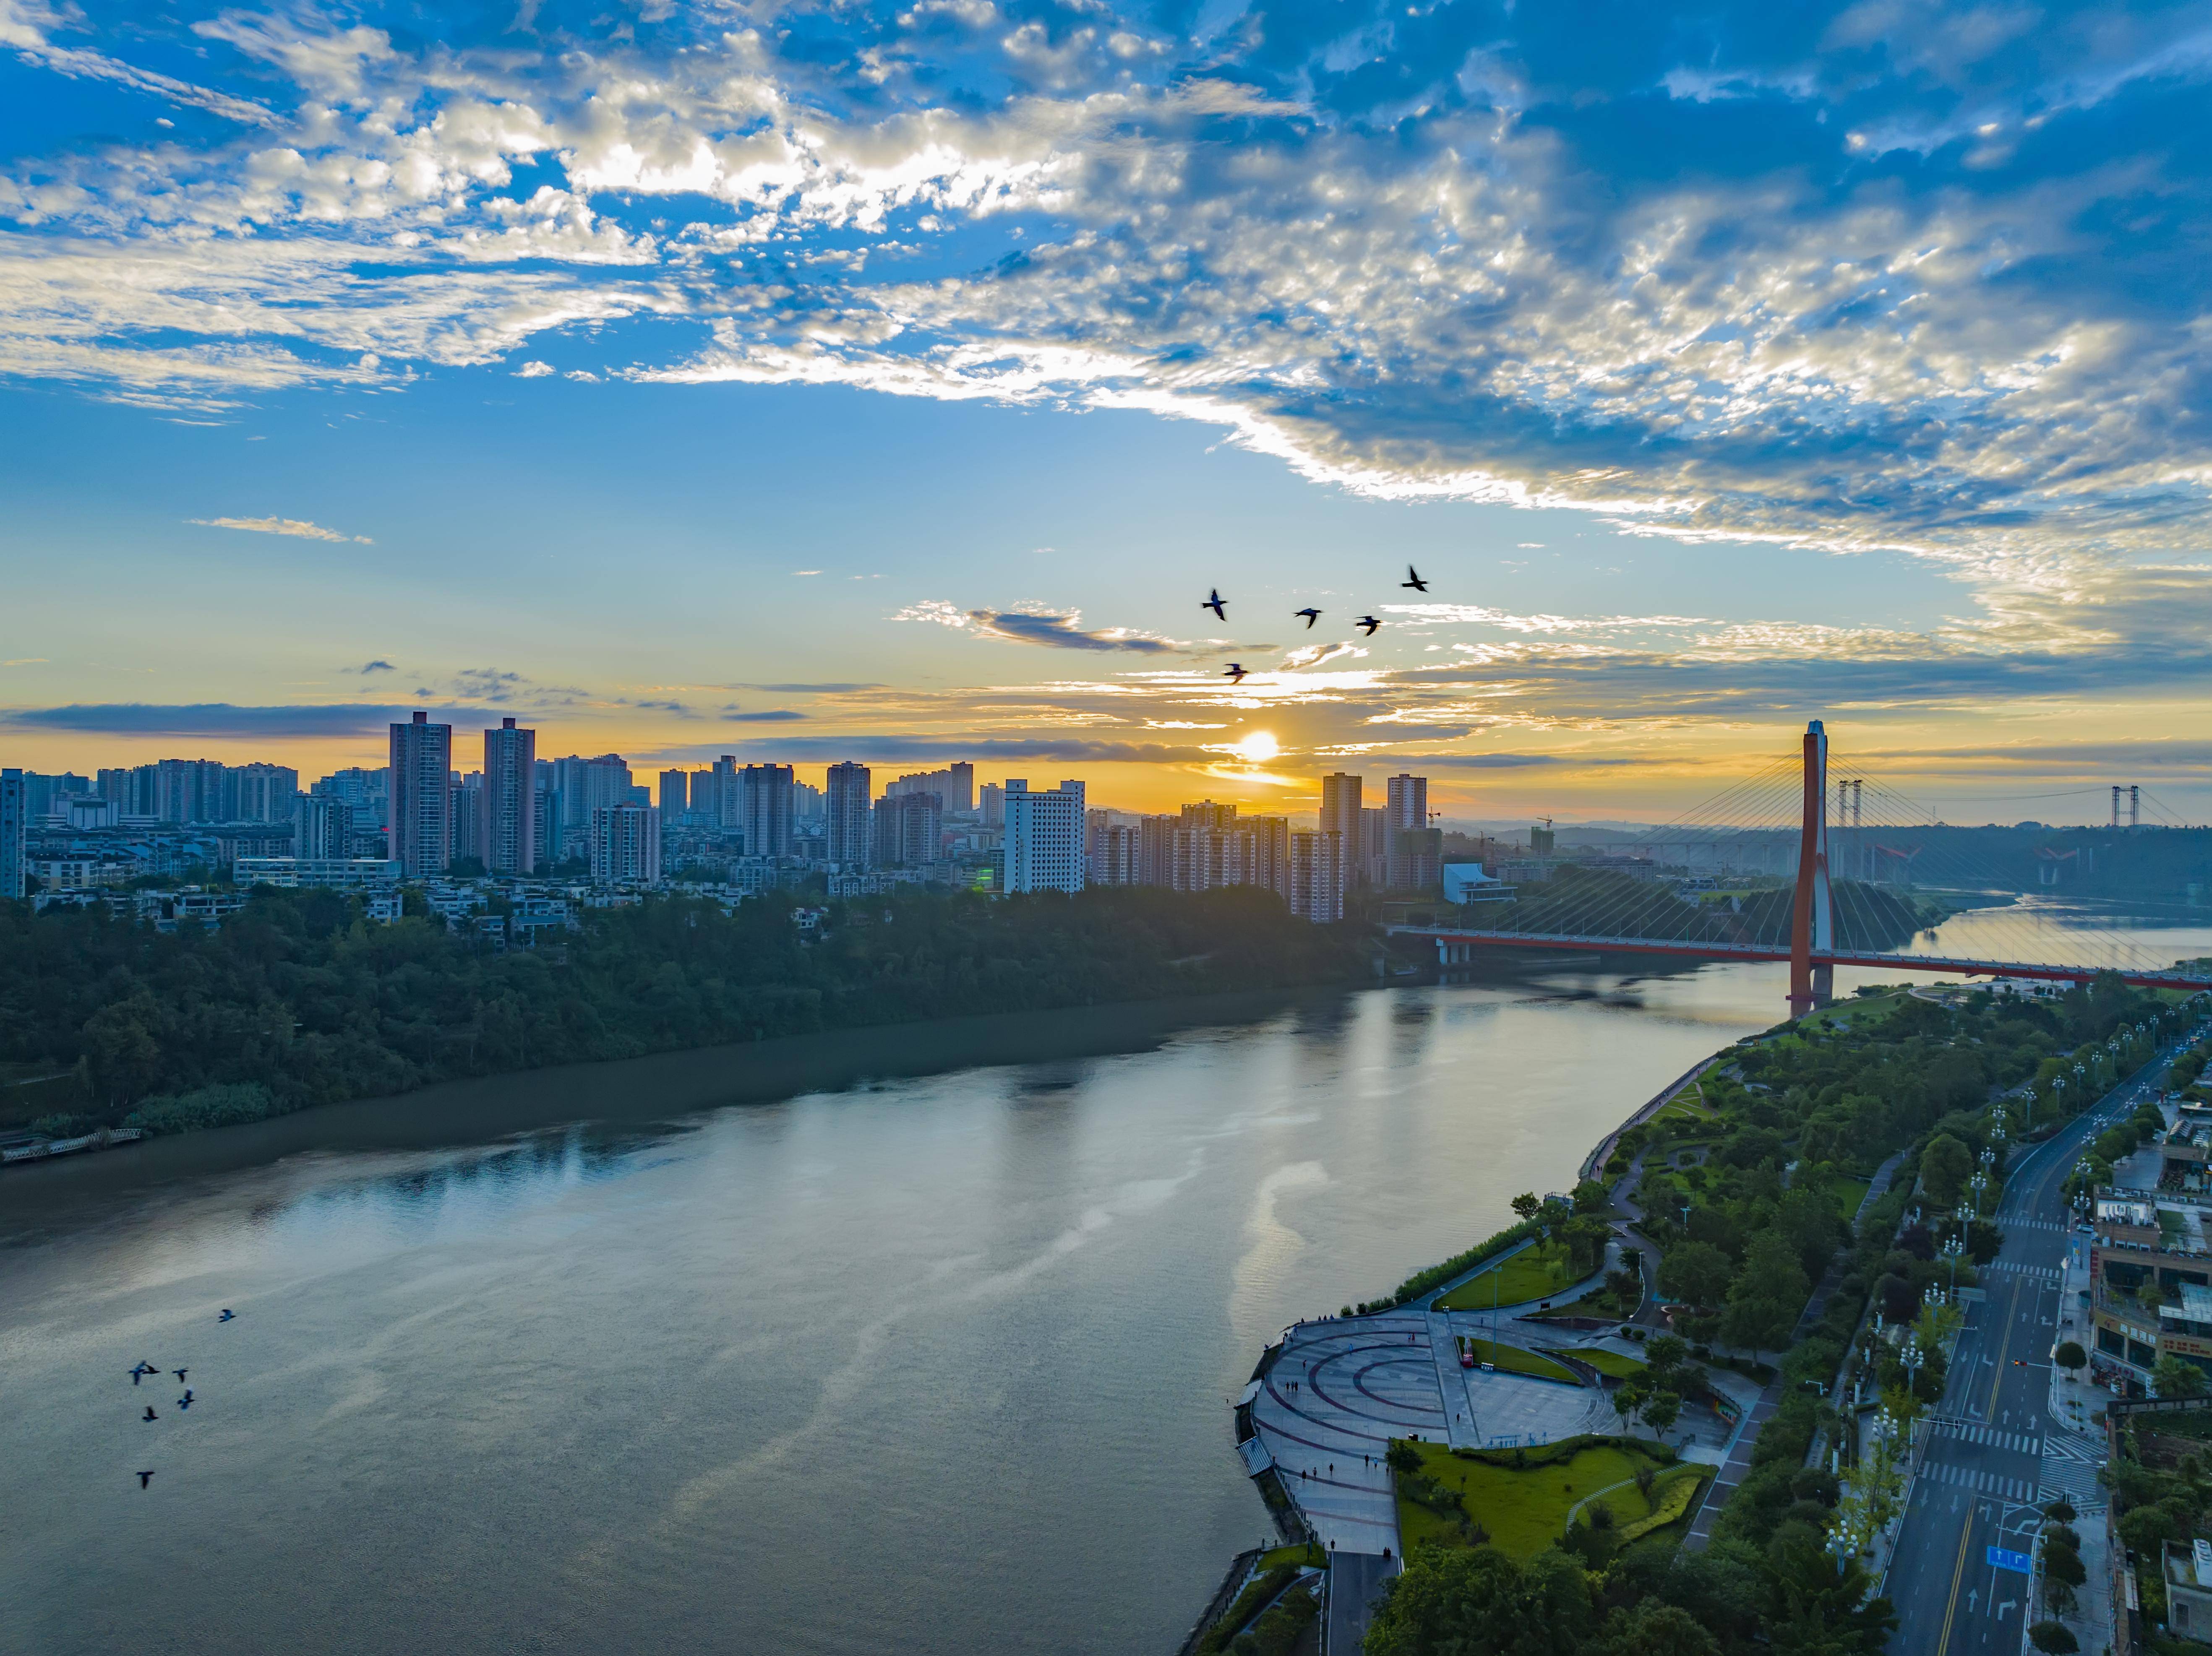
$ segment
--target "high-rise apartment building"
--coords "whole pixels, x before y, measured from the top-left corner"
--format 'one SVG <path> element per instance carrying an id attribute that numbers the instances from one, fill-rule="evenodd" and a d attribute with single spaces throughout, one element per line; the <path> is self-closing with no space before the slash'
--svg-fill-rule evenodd
<path id="1" fill-rule="evenodd" d="M 346 860 L 351 858 L 355 818 L 353 806 L 342 798 L 322 793 L 309 793 L 298 799 L 294 855 L 296 859 L 322 862 Z"/>
<path id="2" fill-rule="evenodd" d="M 960 761 L 943 770 L 910 773 L 901 776 L 886 789 L 887 798 L 908 793 L 933 792 L 939 796 L 942 811 L 946 815 L 968 816 L 974 811 L 973 764 Z"/>
<path id="3" fill-rule="evenodd" d="M 720 829 L 743 830 L 744 809 L 740 768 L 733 754 L 720 755 L 709 770 L 693 779 L 692 808 Z"/>
<path id="4" fill-rule="evenodd" d="M 1086 812 L 1085 883 L 1087 886 L 1126 886 L 1142 883 L 1142 824 L 1114 822 L 1109 811 L 1094 810 Z"/>
<path id="5" fill-rule="evenodd" d="M 389 760 L 390 855 L 400 863 L 403 877 L 412 880 L 444 872 L 452 860 L 449 797 L 452 725 L 429 723 L 426 713 L 417 710 L 408 723 L 390 725 Z"/>
<path id="6" fill-rule="evenodd" d="M 1376 887 L 1382 887 L 1386 882 L 1386 853 L 1389 836 L 1384 807 L 1367 807 L 1361 811 L 1357 865 L 1352 883 Z"/>
<path id="7" fill-rule="evenodd" d="M 588 758 L 573 755 L 552 761 L 552 798 L 556 814 L 554 836 L 556 855 L 562 858 L 586 853 L 592 813 L 601 809 L 632 803 L 632 779 L 629 766 L 618 754 L 607 754 Z"/>
<path id="8" fill-rule="evenodd" d="M 233 768 L 229 773 L 228 786 L 234 790 L 234 805 L 228 820 L 271 822 L 288 822 L 295 817 L 299 791 L 298 771 L 289 767 L 256 762 Z"/>
<path id="9" fill-rule="evenodd" d="M 1002 828 L 1005 822 L 1004 804 L 1004 789 L 1000 785 L 986 783 L 981 788 L 979 807 L 981 826 L 987 829 Z"/>
<path id="10" fill-rule="evenodd" d="M 1025 779 L 1009 779 L 1005 785 L 1006 855 L 1003 889 L 1009 894 L 1054 890 L 1073 893 L 1083 889 L 1086 818 L 1084 785 L 1080 780 L 1063 780 L 1055 791 L 1031 792 Z"/>
<path id="11" fill-rule="evenodd" d="M 1338 773 L 1322 778 L 1322 798 L 1317 829 L 1323 834 L 1334 833 L 1340 835 L 1347 883 L 1357 883 L 1363 836 L 1362 779 L 1357 775 Z"/>
<path id="12" fill-rule="evenodd" d="M 485 858 L 485 788 L 483 773 L 470 773 L 449 782 L 450 816 L 448 854 L 453 862 L 470 858 L 482 863 Z"/>
<path id="13" fill-rule="evenodd" d="M 872 779 L 870 767 L 848 761 L 827 767 L 825 793 L 825 858 L 847 872 L 866 868 L 872 851 L 870 815 Z"/>
<path id="14" fill-rule="evenodd" d="M 1343 836 L 1335 831 L 1291 834 L 1289 837 L 1289 904 L 1293 915 L 1320 925 L 1342 919 L 1346 883 L 1342 853 Z"/>
<path id="15" fill-rule="evenodd" d="M 27 792 L 22 771 L 15 768 L 0 769 L 0 899 L 20 900 L 25 896 L 28 819 Z"/>
<path id="16" fill-rule="evenodd" d="M 661 770 L 659 776 L 659 806 L 665 820 L 688 814 L 690 809 L 690 773 L 682 767 Z"/>
<path id="17" fill-rule="evenodd" d="M 1385 816 L 1385 885 L 1390 889 L 1425 889 L 1440 877 L 1440 858 L 1431 852 L 1426 778 L 1403 773 L 1387 779 Z"/>
<path id="18" fill-rule="evenodd" d="M 793 855 L 796 834 L 796 804 L 793 769 L 789 765 L 753 764 L 744 767 L 739 773 L 742 798 L 742 828 L 747 857 L 786 858 Z"/>
<path id="19" fill-rule="evenodd" d="M 528 875 L 535 872 L 540 840 L 537 819 L 539 804 L 534 730 L 518 727 L 515 719 L 503 718 L 499 728 L 484 730 L 482 804 L 481 856 L 489 872 L 501 875 Z"/>
<path id="20" fill-rule="evenodd" d="M 912 792 L 888 795 L 873 808 L 872 864 L 875 866 L 925 867 L 935 864 L 941 858 L 944 813 L 940 797 L 934 792 Z"/>
<path id="21" fill-rule="evenodd" d="M 619 804 L 596 808 L 588 828 L 592 879 L 596 885 L 657 883 L 661 875 L 660 812 L 648 805 Z"/>

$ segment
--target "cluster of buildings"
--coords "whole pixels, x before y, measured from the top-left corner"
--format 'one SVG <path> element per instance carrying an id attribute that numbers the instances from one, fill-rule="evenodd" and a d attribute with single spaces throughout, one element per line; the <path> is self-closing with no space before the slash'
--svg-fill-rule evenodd
<path id="1" fill-rule="evenodd" d="M 592 890 L 639 891 L 680 880 L 736 899 L 823 877 L 830 895 L 861 895 L 912 883 L 1019 893 L 1141 883 L 1193 893 L 1226 886 L 1264 887 L 1316 923 L 1339 919 L 1352 889 L 1429 890 L 1443 878 L 1440 831 L 1431 827 L 1425 777 L 1389 778 L 1381 805 L 1365 804 L 1358 775 L 1326 776 L 1315 827 L 1207 800 L 1155 816 L 1090 808 L 1080 780 L 1042 789 L 1020 778 L 978 786 L 971 763 L 899 775 L 878 792 L 872 767 L 852 762 L 829 765 L 820 789 L 798 780 L 791 765 L 739 762 L 734 755 L 641 779 L 619 755 L 539 758 L 536 731 L 504 718 L 497 727 L 463 734 L 420 712 L 390 727 L 386 766 L 338 770 L 304 787 L 292 767 L 179 759 L 77 774 L 0 771 L 0 898 L 36 891 L 41 905 L 208 870 L 214 877 L 202 907 L 221 904 L 214 884 L 329 887 L 380 898 L 404 885 L 503 881 L 526 896 L 548 880 L 578 882 Z"/>
<path id="2" fill-rule="evenodd" d="M 2099 1377 L 2142 1394 L 2160 1357 L 2175 1355 L 2212 1374 L 2212 1105 L 2186 1095 L 2167 1105 L 2168 1130 L 2114 1168 L 2114 1183 L 2094 1192 L 2089 1262 L 2092 1370 Z"/>

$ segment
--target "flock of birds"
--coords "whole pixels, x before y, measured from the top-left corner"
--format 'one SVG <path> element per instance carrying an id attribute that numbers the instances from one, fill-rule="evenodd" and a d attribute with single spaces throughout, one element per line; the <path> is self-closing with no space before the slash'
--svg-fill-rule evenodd
<path id="1" fill-rule="evenodd" d="M 186 1383 L 189 1368 L 181 1366 L 171 1371 L 185 1388 L 175 1406 L 179 1412 L 187 1412 L 195 1399 L 195 1392 Z M 142 1359 L 128 1371 L 134 1388 L 138 1387 L 145 1378 L 156 1377 L 163 1371 Z M 156 1422 L 161 1419 L 153 1404 L 144 1404 L 141 1422 Z M 155 1469 L 145 1469 L 136 1473 L 143 1490 L 149 1488 Z M 216 1319 L 220 1324 L 235 1320 L 235 1313 L 231 1308 L 222 1308 Z"/>
<path id="2" fill-rule="evenodd" d="M 1222 597 L 1217 588 L 1212 588 L 1200 607 L 1212 611 L 1219 621 L 1225 622 L 1226 600 Z M 1359 616 L 1352 624 L 1363 629 L 1365 636 L 1370 638 L 1383 623 L 1372 614 Z M 1428 583 L 1419 575 L 1416 568 L 1408 564 L 1408 580 L 1400 584 L 1401 587 L 1424 592 L 1428 591 Z M 1292 612 L 1294 616 L 1304 619 L 1307 630 L 1311 630 L 1322 613 L 1320 609 L 1310 606 Z M 1249 670 L 1238 663 L 1231 662 L 1222 675 L 1235 683 L 1240 683 Z"/>

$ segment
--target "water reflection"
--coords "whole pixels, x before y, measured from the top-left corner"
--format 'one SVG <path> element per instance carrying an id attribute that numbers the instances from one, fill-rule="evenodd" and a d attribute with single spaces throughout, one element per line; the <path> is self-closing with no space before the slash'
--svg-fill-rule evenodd
<path id="1" fill-rule="evenodd" d="M 180 1146 L 166 1183 L 95 1168 L 39 1186 L 76 1195 L 65 1225 L 42 1216 L 1 1252 L 0 1587 L 29 1649 L 64 1656 L 124 1648 L 611 1652 L 730 1642 L 777 1653 L 1146 1653 L 1172 1648 L 1227 1557 L 1263 1520 L 1229 1446 L 1225 1412 L 1261 1342 L 1292 1319 L 1370 1297 L 1497 1227 L 1517 1192 L 1562 1188 L 1594 1140 L 1713 1047 L 1780 1016 L 1781 969 L 1733 967 L 1628 978 L 1560 969 L 1537 980 L 1389 989 L 1297 1003 L 1235 1022 L 1162 1032 L 1110 1008 L 1004 1064 L 901 1077 L 881 1052 L 832 1089 L 696 1112 L 613 1070 L 580 1125 L 223 1164 L 221 1145 Z M 137 1434 L 122 1373 L 139 1355 L 191 1363 L 207 1404 L 156 1440 Z M 159 1456 L 158 1499 L 125 1475 Z"/>

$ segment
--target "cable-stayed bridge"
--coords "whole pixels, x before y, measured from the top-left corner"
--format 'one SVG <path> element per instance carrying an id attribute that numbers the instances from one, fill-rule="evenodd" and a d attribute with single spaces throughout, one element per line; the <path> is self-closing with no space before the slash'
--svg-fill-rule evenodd
<path id="1" fill-rule="evenodd" d="M 2139 987 L 2212 990 L 2212 970 L 2157 957 L 2138 937 L 2074 919 L 2062 925 L 1967 853 L 1928 831 L 1942 826 L 1923 809 L 1863 773 L 1832 777 L 1828 739 L 1818 719 L 1807 729 L 1800 752 L 1766 766 L 1684 816 L 1605 855 L 1562 865 L 1534 901 L 1489 906 L 1492 917 L 1471 926 L 1392 926 L 1394 933 L 1433 938 L 1442 964 L 1461 964 L 1497 948 L 1789 963 L 1790 1009 L 1797 1014 L 1831 999 L 1836 966 L 2063 982 L 2085 981 L 2107 971 Z M 1968 955 L 1919 953 L 1915 946 L 1934 916 L 1919 893 L 1940 889 L 1949 906 L 1973 907 L 1976 946 Z"/>

